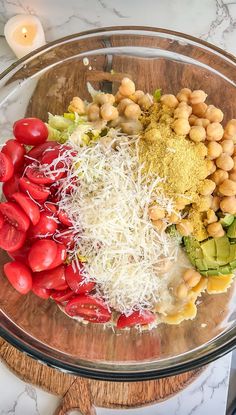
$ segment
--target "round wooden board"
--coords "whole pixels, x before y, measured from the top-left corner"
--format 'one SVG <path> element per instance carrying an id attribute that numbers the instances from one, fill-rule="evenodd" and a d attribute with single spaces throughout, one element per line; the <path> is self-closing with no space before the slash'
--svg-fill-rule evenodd
<path id="1" fill-rule="evenodd" d="M 140 382 L 113 382 L 92 380 L 79 377 L 64 373 L 40 363 L 18 350 L 0 338 L 0 357 L 17 376 L 26 382 L 31 383 L 51 393 L 58 395 L 62 397 L 61 405 L 56 412 L 57 415 L 63 415 L 69 410 L 73 408 L 79 408 L 82 414 L 88 415 L 94 414 L 93 404 L 96 406 L 110 408 L 126 408 L 135 407 L 152 404 L 166 399 L 180 391 L 188 385 L 202 372 L 202 368 L 174 376 L 156 380 Z"/>

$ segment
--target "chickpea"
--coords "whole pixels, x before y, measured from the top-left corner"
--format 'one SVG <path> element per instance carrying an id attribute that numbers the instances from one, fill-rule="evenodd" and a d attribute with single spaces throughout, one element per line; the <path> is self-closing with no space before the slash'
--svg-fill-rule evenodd
<path id="1" fill-rule="evenodd" d="M 178 210 L 183 210 L 186 205 L 191 204 L 191 200 L 186 198 L 187 197 L 178 196 L 175 201 L 175 208 Z"/>
<path id="2" fill-rule="evenodd" d="M 189 113 L 187 109 L 183 107 L 182 108 L 177 107 L 174 112 L 174 118 L 178 118 L 176 119 L 183 118 L 188 119 L 189 117 Z"/>
<path id="3" fill-rule="evenodd" d="M 227 139 L 232 139 L 235 144 L 236 142 L 236 119 L 231 119 L 226 125 L 224 134 L 224 138 Z"/>
<path id="4" fill-rule="evenodd" d="M 220 184 L 219 189 L 220 193 L 224 196 L 235 196 L 236 194 L 236 182 L 232 181 L 234 180 L 226 179 L 225 181 Z"/>
<path id="5" fill-rule="evenodd" d="M 220 144 L 214 141 L 210 141 L 207 146 L 208 150 L 208 157 L 212 160 L 217 158 L 221 155 L 222 151 L 222 148 Z"/>
<path id="6" fill-rule="evenodd" d="M 229 178 L 229 179 L 235 181 L 236 183 L 236 172 L 232 171 L 231 173 L 230 171 Z"/>
<path id="7" fill-rule="evenodd" d="M 135 85 L 133 81 L 127 77 L 126 77 L 122 79 L 121 84 L 119 88 L 119 92 L 124 96 L 129 97 L 127 96 L 131 95 L 135 93 Z"/>
<path id="8" fill-rule="evenodd" d="M 190 103 L 192 104 L 196 104 L 201 103 L 205 101 L 207 97 L 207 94 L 202 90 L 195 90 L 191 93 L 190 98 Z"/>
<path id="9" fill-rule="evenodd" d="M 234 160 L 227 154 L 223 153 L 216 159 L 216 163 L 217 167 L 221 169 L 226 171 L 230 171 L 234 166 Z"/>
<path id="10" fill-rule="evenodd" d="M 175 213 L 171 213 L 168 217 L 168 221 L 173 224 L 177 224 L 180 220 L 180 217 Z"/>
<path id="11" fill-rule="evenodd" d="M 190 126 L 188 120 L 189 119 L 182 118 L 178 118 L 180 119 L 176 119 L 173 124 L 173 128 L 176 134 L 179 135 L 186 135 L 188 134 L 190 130 Z"/>
<path id="12" fill-rule="evenodd" d="M 144 92 L 140 90 L 136 90 L 134 94 L 130 95 L 129 97 L 133 102 L 137 103 L 140 98 L 144 96 Z"/>
<path id="13" fill-rule="evenodd" d="M 222 111 L 214 106 L 215 105 L 209 105 L 206 111 L 205 116 L 210 122 L 222 122 L 224 115 Z"/>
<path id="14" fill-rule="evenodd" d="M 188 287 L 191 288 L 195 287 L 200 281 L 201 279 L 201 274 L 195 270 L 193 269 L 187 269 L 184 273 L 183 278 Z"/>
<path id="15" fill-rule="evenodd" d="M 124 122 L 120 125 L 123 132 L 129 135 L 135 135 L 139 134 L 142 130 L 142 125 L 140 121 L 138 120 L 131 120 L 133 121 Z"/>
<path id="16" fill-rule="evenodd" d="M 193 227 L 191 223 L 186 219 L 182 219 L 181 222 L 176 225 L 176 228 L 179 233 L 183 236 L 189 236 L 193 231 Z"/>
<path id="17" fill-rule="evenodd" d="M 178 299 L 182 300 L 186 298 L 188 294 L 188 288 L 185 283 L 182 283 L 176 288 L 175 293 Z"/>
<path id="18" fill-rule="evenodd" d="M 234 151 L 234 144 L 233 140 L 228 139 L 226 140 L 221 141 L 221 145 L 224 153 L 226 153 L 230 155 L 231 156 L 233 155 Z"/>
<path id="19" fill-rule="evenodd" d="M 216 166 L 214 162 L 211 160 L 207 160 L 207 166 L 208 172 L 208 176 L 213 174 L 216 170 Z"/>
<path id="20" fill-rule="evenodd" d="M 201 118 L 205 117 L 205 113 L 207 109 L 207 104 L 203 102 L 201 103 L 193 104 L 192 107 L 192 113 L 198 117 Z"/>
<path id="21" fill-rule="evenodd" d="M 233 159 L 234 165 L 232 169 L 232 172 L 236 172 L 236 156 L 234 156 Z"/>
<path id="22" fill-rule="evenodd" d="M 205 118 L 197 118 L 194 124 L 196 126 L 201 126 L 205 128 L 205 130 L 210 123 L 209 120 L 208 120 Z"/>
<path id="23" fill-rule="evenodd" d="M 85 106 L 84 102 L 81 98 L 77 97 L 73 97 L 73 98 L 68 107 L 68 111 L 70 112 L 74 112 L 79 114 L 80 115 L 86 114 L 85 113 Z"/>
<path id="24" fill-rule="evenodd" d="M 166 227 L 167 227 L 166 223 L 159 219 L 160 220 L 152 221 L 152 223 L 157 230 L 161 232 L 165 231 Z"/>
<path id="25" fill-rule="evenodd" d="M 121 100 L 125 98 L 119 91 L 115 94 L 115 102 L 119 103 Z"/>
<path id="26" fill-rule="evenodd" d="M 206 138 L 206 131 L 204 127 L 200 126 L 192 126 L 189 133 L 190 139 L 195 142 L 197 142 L 204 141 Z"/>
<path id="27" fill-rule="evenodd" d="M 106 103 L 114 104 L 115 100 L 115 99 L 114 95 L 106 93 L 98 93 L 94 98 L 94 102 L 99 105 L 102 105 Z"/>
<path id="28" fill-rule="evenodd" d="M 214 123 L 209 124 L 206 129 L 207 133 L 207 140 L 212 141 L 220 141 L 223 136 L 224 132 L 224 130 L 221 124 L 213 122 Z"/>
<path id="29" fill-rule="evenodd" d="M 207 211 L 206 224 L 210 224 L 218 221 L 218 218 L 213 209 L 210 209 Z"/>
<path id="30" fill-rule="evenodd" d="M 236 146 L 234 142 L 234 151 L 233 155 L 236 156 Z"/>
<path id="31" fill-rule="evenodd" d="M 216 237 L 220 237 L 224 236 L 225 232 L 220 222 L 214 222 L 216 223 L 209 224 L 207 227 L 207 231 L 209 235 L 209 236 Z"/>
<path id="32" fill-rule="evenodd" d="M 165 210 L 161 208 L 156 205 L 151 207 L 150 207 L 148 211 L 150 219 L 156 221 L 156 220 L 165 218 Z"/>
<path id="33" fill-rule="evenodd" d="M 141 110 L 138 104 L 134 103 L 127 105 L 124 111 L 124 113 L 127 118 L 133 119 L 137 119 L 139 118 L 141 114 Z"/>
<path id="34" fill-rule="evenodd" d="M 220 206 L 220 197 L 218 196 L 214 196 L 212 200 L 211 209 L 215 212 L 219 210 Z"/>
<path id="35" fill-rule="evenodd" d="M 233 196 L 229 196 L 227 197 L 223 197 L 223 198 L 220 203 L 220 207 L 223 212 L 235 215 L 236 213 L 236 198 Z"/>
<path id="36" fill-rule="evenodd" d="M 178 108 L 181 108 L 179 109 L 183 108 L 187 110 L 189 114 L 189 117 L 192 113 L 192 107 L 185 102 L 181 102 L 178 104 Z"/>
<path id="37" fill-rule="evenodd" d="M 201 143 L 196 143 L 196 147 L 199 155 L 203 158 L 205 158 L 207 155 L 207 147 L 202 143 L 204 142 L 199 142 Z M 210 165 L 209 170 L 212 166 L 212 163 L 210 163 Z M 209 162 L 212 160 L 208 160 Z"/>
<path id="38" fill-rule="evenodd" d="M 212 194 L 216 187 L 216 185 L 214 181 L 207 179 L 205 179 L 202 183 L 201 181 L 200 190 L 200 194 L 204 196 L 207 196 Z"/>
<path id="39" fill-rule="evenodd" d="M 149 94 L 145 94 L 145 95 L 141 97 L 138 101 L 138 105 L 140 106 L 142 110 L 147 110 L 152 106 L 153 102 L 153 97 Z"/>
<path id="40" fill-rule="evenodd" d="M 218 186 L 227 179 L 228 179 L 229 174 L 225 170 L 219 169 L 218 169 L 212 174 L 211 178 L 215 183 Z"/>
<path id="41" fill-rule="evenodd" d="M 118 117 L 110 122 L 110 127 L 115 128 L 115 127 L 119 127 L 121 124 L 122 123 L 126 121 L 125 117 L 123 116 L 118 116 Z"/>
<path id="42" fill-rule="evenodd" d="M 198 119 L 198 117 L 193 114 L 191 114 L 189 118 L 189 122 L 190 126 L 197 125 L 195 123 Z"/>
<path id="43" fill-rule="evenodd" d="M 212 204 L 212 196 L 201 196 L 197 202 L 198 203 L 193 203 L 193 207 L 197 209 L 200 212 L 205 212 L 209 210 Z"/>
<path id="44" fill-rule="evenodd" d="M 88 119 L 91 121 L 95 121 L 99 120 L 100 116 L 100 110 L 98 105 L 96 104 L 91 104 L 89 105 L 88 105 L 87 109 Z"/>
<path id="45" fill-rule="evenodd" d="M 177 95 L 177 99 L 181 102 L 188 102 L 191 94 L 193 92 L 188 88 L 184 88 L 180 90 Z"/>
<path id="46" fill-rule="evenodd" d="M 170 94 L 165 94 L 163 95 L 162 95 L 160 100 L 162 104 L 163 104 L 171 108 L 175 108 L 177 107 L 179 103 L 176 97 L 174 96 L 176 95 Z"/>
<path id="47" fill-rule="evenodd" d="M 125 99 L 122 99 L 119 103 L 117 107 L 117 109 L 120 115 L 122 115 L 124 113 L 125 109 L 128 105 L 133 104 L 133 101 L 132 100 L 128 98 L 123 98 Z"/>
<path id="48" fill-rule="evenodd" d="M 113 120 L 117 118 L 118 118 L 119 114 L 117 108 L 116 108 L 109 103 L 107 103 L 102 105 L 100 110 L 101 116 L 104 120 L 109 121 Z"/>

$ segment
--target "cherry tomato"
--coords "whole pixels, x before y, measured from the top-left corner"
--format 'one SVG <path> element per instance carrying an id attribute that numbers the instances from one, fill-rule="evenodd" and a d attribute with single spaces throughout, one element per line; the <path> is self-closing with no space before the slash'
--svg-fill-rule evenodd
<path id="1" fill-rule="evenodd" d="M 43 272 L 34 273 L 33 278 L 33 284 L 38 287 L 49 289 L 57 289 L 57 287 L 59 287 L 63 284 L 64 286 L 65 278 L 65 274 L 64 267 L 65 266 L 61 265 L 59 266 L 49 271 L 50 270 L 41 271 Z"/>
<path id="2" fill-rule="evenodd" d="M 66 313 L 71 316 L 78 316 L 82 317 L 86 320 L 95 323 L 104 323 L 109 321 L 111 317 L 111 313 L 108 309 L 104 301 L 100 299 L 87 295 L 82 295 L 77 297 L 70 300 L 65 307 Z"/>
<path id="3" fill-rule="evenodd" d="M 61 284 L 55 288 L 55 290 L 60 291 L 64 291 L 69 288 L 68 284 L 65 282 Z"/>
<path id="4" fill-rule="evenodd" d="M 33 272 L 38 272 L 48 269 L 56 258 L 57 250 L 57 245 L 54 241 L 47 239 L 43 239 L 35 242 L 31 248 L 28 257 L 29 264 Z"/>
<path id="5" fill-rule="evenodd" d="M 67 254 L 65 245 L 61 244 L 58 244 L 57 247 L 57 253 L 55 258 L 52 264 L 48 269 L 52 269 L 60 265 L 66 260 Z"/>
<path id="6" fill-rule="evenodd" d="M 16 250 L 15 250 L 12 252 L 8 252 L 8 254 L 13 260 L 24 263 L 25 264 L 28 266 L 28 255 L 31 247 L 27 244 Z"/>
<path id="7" fill-rule="evenodd" d="M 48 130 L 44 122 L 37 118 L 24 118 L 15 122 L 13 126 L 13 132 L 16 139 L 18 141 L 23 144 L 30 145 L 38 145 L 43 143 L 47 140 L 48 134 Z"/>
<path id="8" fill-rule="evenodd" d="M 26 233 L 18 230 L 13 226 L 8 223 L 5 222 L 0 230 L 0 248 L 4 249 L 6 251 L 10 252 L 15 251 L 21 248 L 24 244 L 26 237 Z"/>
<path id="9" fill-rule="evenodd" d="M 19 190 L 19 181 L 20 177 L 17 173 L 16 175 L 13 175 L 7 182 L 3 183 L 3 188 L 2 186 L 3 193 L 7 200 L 12 200 L 12 194 L 18 192 Z"/>
<path id="10" fill-rule="evenodd" d="M 38 206 L 32 199 L 23 193 L 19 192 L 12 194 L 12 197 L 20 206 L 28 216 L 32 223 L 35 225 L 39 222 L 40 218 L 40 211 Z"/>
<path id="11" fill-rule="evenodd" d="M 126 327 L 130 327 L 134 326 L 138 324 L 142 325 L 146 325 L 151 323 L 155 321 L 155 315 L 149 311 L 147 310 L 145 311 L 134 311 L 131 315 L 127 316 L 123 314 L 120 315 L 117 322 L 117 328 L 121 329 Z"/>
<path id="12" fill-rule="evenodd" d="M 38 238 L 43 237 L 52 236 L 58 228 L 58 224 L 49 212 L 42 211 L 40 214 L 40 217 L 38 222 L 35 226 L 31 226 L 29 231 L 30 237 Z"/>
<path id="13" fill-rule="evenodd" d="M 7 182 L 13 175 L 14 171 L 14 167 L 12 161 L 9 156 L 1 152 L 0 153 L 0 182 Z"/>
<path id="14" fill-rule="evenodd" d="M 51 295 L 52 291 L 42 287 L 40 287 L 36 284 L 35 283 L 33 278 L 32 291 L 36 296 L 37 296 L 43 299 L 49 299 Z"/>
<path id="15" fill-rule="evenodd" d="M 90 292 L 93 288 L 94 288 L 95 284 L 94 282 L 85 282 L 85 278 L 83 274 L 83 269 L 82 265 L 80 270 L 74 262 L 75 271 L 72 265 L 73 264 L 71 264 L 66 267 L 65 273 L 66 277 L 66 281 L 71 289 L 73 291 L 77 294 L 81 294 Z"/>
<path id="16" fill-rule="evenodd" d="M 63 232 L 62 232 L 57 235 L 56 234 L 56 238 L 58 242 L 64 244 L 69 250 L 69 248 L 73 248 L 74 244 L 75 244 L 74 240 L 74 236 L 73 231 L 65 231 Z"/>
<path id="17" fill-rule="evenodd" d="M 46 188 L 44 187 L 31 182 L 31 181 L 24 177 L 19 180 L 20 187 L 25 193 L 29 193 L 30 196 L 34 199 L 42 203 L 45 202 L 50 194 L 50 191 Z"/>
<path id="18" fill-rule="evenodd" d="M 4 217 L 5 221 L 6 221 L 10 224 L 16 227 L 18 230 L 26 232 L 29 228 L 30 222 L 29 218 L 21 208 L 16 203 L 12 202 L 2 202 L 4 203 L 0 203 L 0 211 Z"/>
<path id="19" fill-rule="evenodd" d="M 26 153 L 26 151 L 23 145 L 14 139 L 11 139 L 7 141 L 2 149 L 2 153 L 6 154 L 11 160 L 13 164 L 15 172 L 21 170 L 24 165 L 25 161 L 24 157 Z"/>
<path id="20" fill-rule="evenodd" d="M 52 184 L 55 180 L 45 175 L 39 168 L 31 166 L 28 166 L 26 170 L 26 175 L 31 182 L 41 185 L 42 184 Z"/>
<path id="21" fill-rule="evenodd" d="M 60 210 L 58 214 L 58 218 L 62 224 L 68 227 L 72 226 L 72 223 L 67 214 L 65 211 Z"/>
<path id="22" fill-rule="evenodd" d="M 46 150 L 58 146 L 58 143 L 55 141 L 46 141 L 45 143 L 38 145 L 32 148 L 27 154 L 25 158 L 26 159 L 26 163 L 28 164 L 32 163 L 32 159 L 40 161 L 42 156 Z"/>
<path id="23" fill-rule="evenodd" d="M 70 299 L 75 296 L 75 294 L 69 287 L 68 289 L 61 291 L 55 291 L 51 294 L 51 298 L 55 301 L 59 303 L 62 303 L 69 300 Z"/>
<path id="24" fill-rule="evenodd" d="M 45 151 L 43 155 L 41 160 L 41 164 L 49 165 L 53 175 L 54 175 L 54 179 L 55 181 L 60 179 L 66 175 L 65 167 L 65 163 L 63 161 L 59 161 L 55 163 L 52 162 L 62 153 L 59 149 L 55 147 L 55 148 Z M 60 169 L 62 169 L 62 171 L 57 171 Z"/>
<path id="25" fill-rule="evenodd" d="M 2 213 L 0 213 L 0 230 L 4 224 L 5 220 L 4 219 L 4 215 L 3 217 Z"/>
<path id="26" fill-rule="evenodd" d="M 46 212 L 51 213 L 55 215 L 57 214 L 57 209 L 56 205 L 48 201 L 47 201 L 44 203 L 44 207 L 45 211 L 48 211 Z"/>
<path id="27" fill-rule="evenodd" d="M 31 290 L 32 286 L 32 275 L 30 269 L 26 266 L 20 262 L 16 261 L 11 262 L 7 263 L 4 266 L 4 271 L 7 278 L 11 284 L 18 292 L 22 294 L 26 294 Z"/>

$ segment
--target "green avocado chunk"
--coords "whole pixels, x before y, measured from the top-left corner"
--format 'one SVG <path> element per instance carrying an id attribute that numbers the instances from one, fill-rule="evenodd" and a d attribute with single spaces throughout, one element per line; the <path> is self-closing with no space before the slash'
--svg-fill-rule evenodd
<path id="1" fill-rule="evenodd" d="M 234 215 L 230 214 L 227 214 L 220 219 L 220 223 L 221 223 L 223 227 L 227 227 L 231 225 L 233 223 L 234 219 Z"/>
<path id="2" fill-rule="evenodd" d="M 225 265 L 229 263 L 230 253 L 230 243 L 228 238 L 225 234 L 223 237 L 218 238 L 214 238 L 216 246 L 216 260 L 219 266 L 220 265 Z"/>
<path id="3" fill-rule="evenodd" d="M 234 219 L 233 223 L 230 225 L 227 231 L 227 236 L 230 238 L 236 238 L 236 219 Z"/>

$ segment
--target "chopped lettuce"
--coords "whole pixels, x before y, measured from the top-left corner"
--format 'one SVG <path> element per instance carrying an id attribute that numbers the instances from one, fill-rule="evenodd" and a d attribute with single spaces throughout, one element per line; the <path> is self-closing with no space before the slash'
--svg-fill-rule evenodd
<path id="1" fill-rule="evenodd" d="M 161 89 L 156 89 L 153 94 L 154 100 L 157 102 L 159 102 L 161 98 L 162 93 L 161 95 Z"/>

